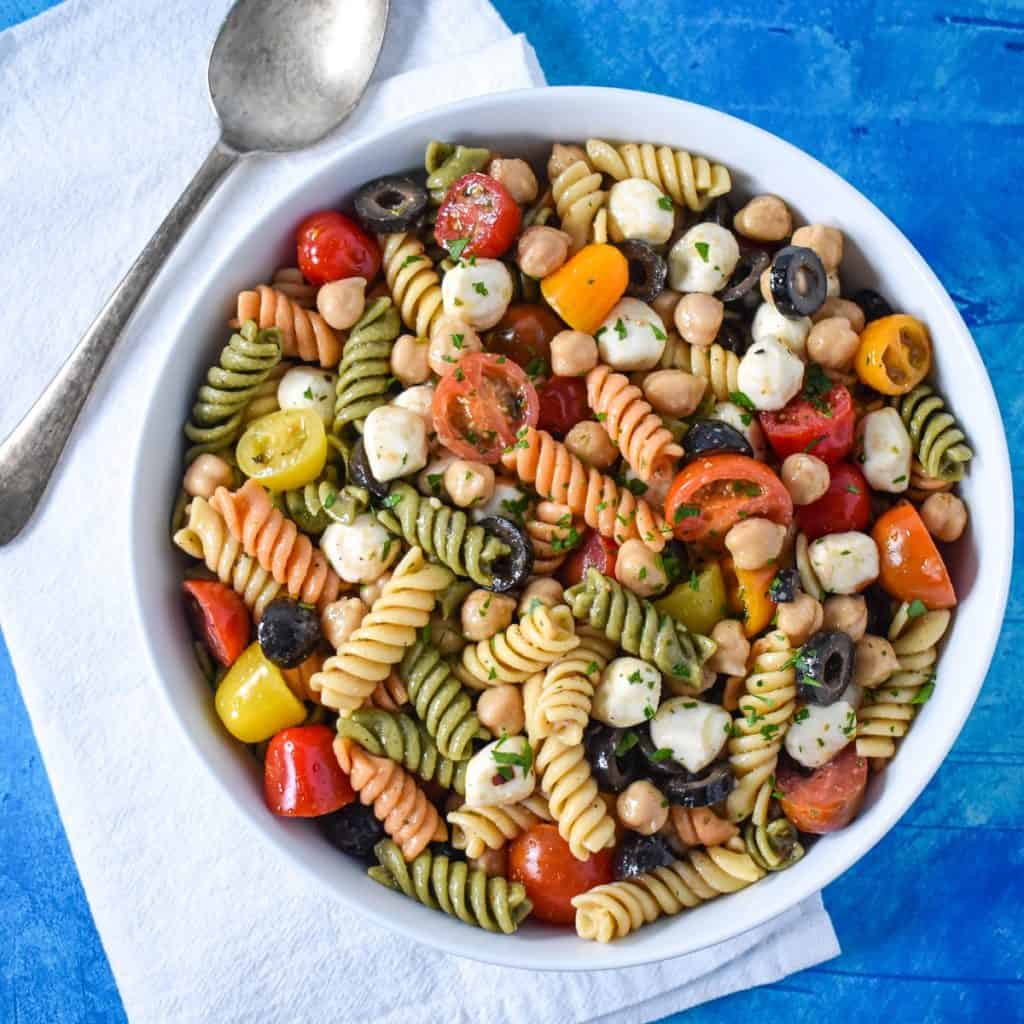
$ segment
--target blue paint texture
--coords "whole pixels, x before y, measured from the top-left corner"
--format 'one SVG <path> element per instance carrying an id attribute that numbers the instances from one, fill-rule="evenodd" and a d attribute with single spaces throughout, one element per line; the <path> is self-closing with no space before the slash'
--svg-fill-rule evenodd
<path id="1" fill-rule="evenodd" d="M 1024 207 L 1018 194 L 1024 159 L 1024 2 L 909 0 L 895 5 L 866 0 L 769 0 L 755 5 L 713 5 L 685 0 L 494 0 L 512 30 L 528 33 L 552 84 L 598 84 L 658 91 L 722 109 L 779 134 L 835 169 L 883 209 L 922 252 L 958 303 L 989 366 L 1006 422 L 1017 486 L 1024 471 Z M 1024 733 L 1015 723 L 1019 698 L 1015 660 L 1024 638 L 1024 597 L 1016 587 L 1019 556 L 1004 634 L 982 695 L 955 748 L 925 793 L 884 841 L 824 894 L 845 951 L 839 959 L 772 986 L 735 995 L 668 1020 L 707 1024 L 768 1015 L 798 1024 L 855 1018 L 915 1022 L 1024 1021 L 1024 799 Z M 34 1024 L 122 1021 L 123 1011 L 80 886 L 5 650 L 0 642 L 0 811 L 0 1020 Z M 48 0 L 0 0 L 0 29 L 51 7 Z"/>

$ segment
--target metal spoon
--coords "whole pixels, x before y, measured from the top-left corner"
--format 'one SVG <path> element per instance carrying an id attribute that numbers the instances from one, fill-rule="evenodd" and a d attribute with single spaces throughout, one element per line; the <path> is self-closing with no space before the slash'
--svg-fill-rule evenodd
<path id="1" fill-rule="evenodd" d="M 361 98 L 381 52 L 390 0 L 237 0 L 219 31 L 207 70 L 210 95 L 221 126 L 221 135 L 208 157 L 46 390 L 0 447 L 0 546 L 17 537 L 39 503 L 79 414 L 105 362 L 150 283 L 191 221 L 232 166 L 250 153 L 298 150 L 322 139 L 346 119 Z"/>

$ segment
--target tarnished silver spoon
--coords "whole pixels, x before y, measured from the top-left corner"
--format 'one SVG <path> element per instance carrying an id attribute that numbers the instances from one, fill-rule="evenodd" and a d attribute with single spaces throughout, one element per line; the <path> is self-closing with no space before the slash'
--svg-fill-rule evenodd
<path id="1" fill-rule="evenodd" d="M 221 136 L 202 166 L 43 394 L 0 447 L 0 546 L 12 540 L 25 526 L 39 502 L 95 380 L 146 289 L 193 218 L 232 166 L 248 154 L 297 150 L 319 141 L 345 121 L 361 98 L 380 54 L 388 15 L 389 0 L 237 0 L 220 29 L 209 63 L 208 82 L 212 102 L 221 125 Z"/>

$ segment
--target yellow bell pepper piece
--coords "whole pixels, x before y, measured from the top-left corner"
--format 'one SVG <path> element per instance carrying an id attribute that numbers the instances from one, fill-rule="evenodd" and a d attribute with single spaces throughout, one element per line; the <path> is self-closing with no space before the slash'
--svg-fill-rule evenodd
<path id="1" fill-rule="evenodd" d="M 725 583 L 719 563 L 712 561 L 703 570 L 675 586 L 667 595 L 655 602 L 657 609 L 671 616 L 693 633 L 710 634 L 715 624 L 727 616 L 727 599 Z"/>
<path id="2" fill-rule="evenodd" d="M 284 728 L 299 725 L 306 719 L 306 711 L 302 702 L 296 698 L 287 685 L 279 668 L 266 658 L 257 642 L 250 645 L 233 664 L 218 686 L 215 697 L 215 708 L 225 727 L 235 738 L 247 743 L 256 743 L 268 739 Z"/>

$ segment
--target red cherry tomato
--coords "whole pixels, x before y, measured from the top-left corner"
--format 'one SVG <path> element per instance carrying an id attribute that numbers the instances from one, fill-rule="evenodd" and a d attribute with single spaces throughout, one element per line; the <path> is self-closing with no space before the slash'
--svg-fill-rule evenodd
<path id="1" fill-rule="evenodd" d="M 930 609 L 952 608 L 957 602 L 954 589 L 944 562 L 917 510 L 910 503 L 900 503 L 879 517 L 872 534 L 879 551 L 880 563 L 880 582 L 886 592 L 902 601 L 911 602 L 919 599 Z"/>
<path id="2" fill-rule="evenodd" d="M 595 568 L 605 576 L 614 578 L 617 553 L 620 545 L 590 529 L 584 541 L 569 557 L 563 564 L 560 574 L 563 583 L 566 587 L 575 585 L 582 581 L 589 568 Z"/>
<path id="3" fill-rule="evenodd" d="M 303 221 L 297 231 L 297 256 L 299 268 L 307 280 L 314 285 L 320 285 L 340 279 L 361 276 L 369 282 L 378 274 L 381 262 L 381 254 L 377 242 L 353 220 L 336 211 L 327 210 L 312 214 Z"/>
<path id="4" fill-rule="evenodd" d="M 844 386 L 836 386 L 823 395 L 812 399 L 798 396 L 777 412 L 763 412 L 758 415 L 769 443 L 780 461 L 791 454 L 807 451 L 830 464 L 844 458 L 853 447 L 855 420 L 854 405 L 849 391 Z"/>
<path id="5" fill-rule="evenodd" d="M 507 356 L 534 376 L 548 373 L 550 365 L 550 344 L 553 337 L 564 329 L 560 320 L 543 305 L 518 303 L 509 306 L 501 320 L 484 338 L 485 351 Z"/>
<path id="6" fill-rule="evenodd" d="M 539 401 L 538 427 L 548 431 L 560 439 L 564 437 L 575 424 L 591 418 L 588 407 L 586 384 L 582 378 L 572 377 L 554 377 L 542 385 L 538 393 Z"/>
<path id="7" fill-rule="evenodd" d="M 697 459 L 678 474 L 669 491 L 665 507 L 666 518 L 673 527 L 676 537 L 685 542 L 702 542 L 720 548 L 730 528 L 742 518 L 764 517 L 786 527 L 793 517 L 793 507 L 790 495 L 775 473 L 765 465 L 747 456 L 727 454 Z"/>
<path id="8" fill-rule="evenodd" d="M 506 447 L 516 443 L 518 430 L 527 425 L 535 427 L 538 417 L 538 394 L 522 369 L 506 357 L 485 353 L 469 353 L 461 358 L 454 370 L 443 378 L 437 388 L 432 403 L 432 413 L 439 440 L 460 458 L 497 463 Z"/>
<path id="9" fill-rule="evenodd" d="M 613 881 L 613 855 L 610 848 L 593 854 L 585 861 L 576 860 L 555 824 L 539 823 L 522 833 L 509 844 L 509 878 L 523 884 L 533 905 L 532 916 L 548 923 L 565 925 L 572 924 L 575 918 L 575 911 L 571 904 L 572 898 L 596 886 Z"/>
<path id="10" fill-rule="evenodd" d="M 467 239 L 465 246 L 460 248 L 461 254 L 495 258 L 501 256 L 511 245 L 519 231 L 522 214 L 512 196 L 496 179 L 477 171 L 461 177 L 451 185 L 438 211 L 435 227 L 435 236 L 438 243 L 446 248 L 461 239 Z"/>
<path id="11" fill-rule="evenodd" d="M 795 514 L 799 529 L 812 541 L 831 533 L 865 530 L 871 518 L 871 502 L 869 485 L 860 470 L 850 463 L 842 462 L 830 467 L 830 482 L 828 490 L 821 498 L 809 505 L 798 507 Z"/>
<path id="12" fill-rule="evenodd" d="M 784 814 L 800 831 L 812 834 L 825 834 L 842 828 L 854 818 L 863 800 L 867 781 L 867 759 L 856 754 L 856 743 L 850 743 L 832 760 L 806 777 L 790 764 L 780 762 L 776 772 L 776 789 L 782 794 L 780 801 Z"/>
<path id="13" fill-rule="evenodd" d="M 225 667 L 230 667 L 248 645 L 251 628 L 251 620 L 242 598 L 229 587 L 219 581 L 203 580 L 187 580 L 182 584 L 187 597 L 189 614 L 196 632 L 203 640 L 214 658 Z"/>
<path id="14" fill-rule="evenodd" d="M 275 734 L 268 744 L 265 761 L 264 782 L 264 798 L 269 809 L 277 815 L 291 817 L 317 817 L 337 811 L 354 800 L 355 794 L 348 777 L 341 768 L 333 750 L 334 730 L 324 725 L 289 727 Z"/>

